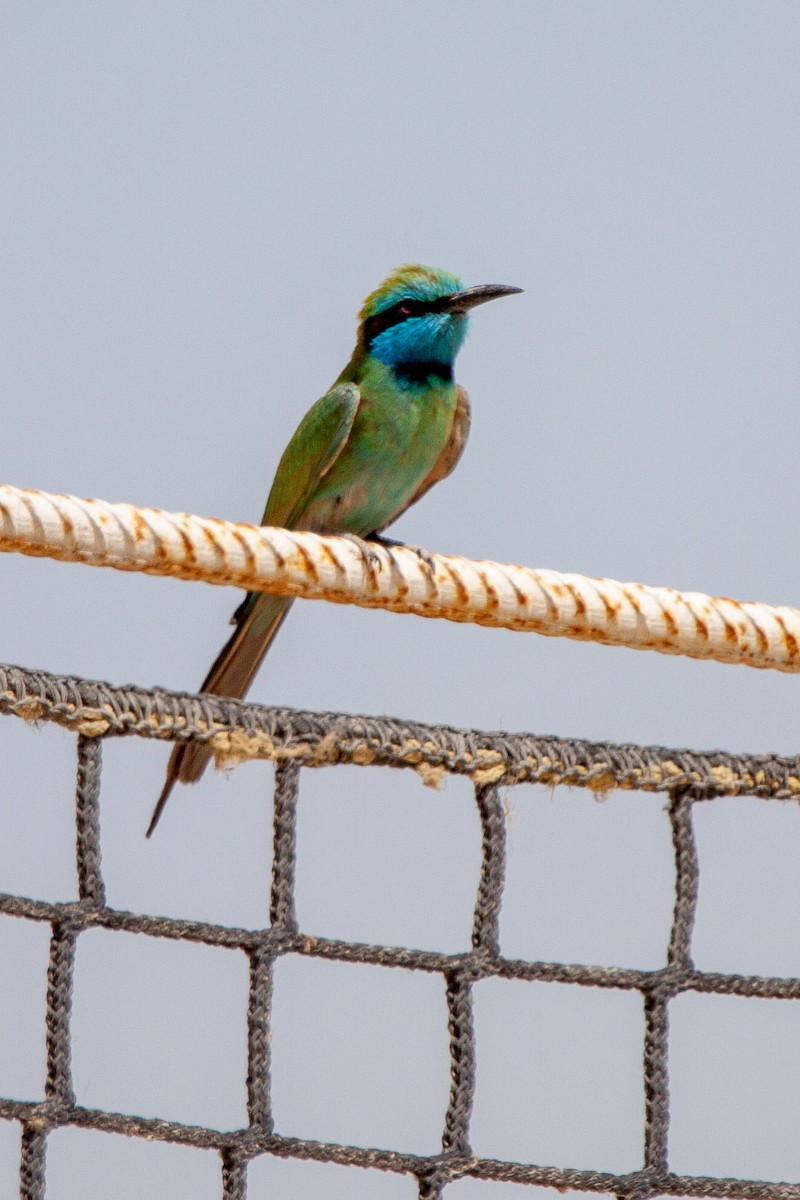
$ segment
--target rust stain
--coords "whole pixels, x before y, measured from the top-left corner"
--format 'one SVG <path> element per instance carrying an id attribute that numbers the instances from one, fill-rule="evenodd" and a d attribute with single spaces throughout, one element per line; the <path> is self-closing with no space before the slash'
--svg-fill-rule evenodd
<path id="1" fill-rule="evenodd" d="M 256 572 L 256 557 L 247 539 L 239 529 L 234 524 L 231 528 L 232 536 L 243 552 L 245 563 L 244 570 L 236 573 L 240 575 L 245 574 L 251 578 Z"/>
<path id="2" fill-rule="evenodd" d="M 520 608 L 527 608 L 528 604 L 528 597 L 512 580 L 512 587 L 514 592 L 514 596 L 517 604 Z"/>
<path id="3" fill-rule="evenodd" d="M 774 615 L 777 624 L 781 630 L 784 642 L 788 655 L 790 661 L 796 661 L 798 657 L 798 643 L 796 638 L 789 630 L 781 614 L 776 611 Z"/>
<path id="4" fill-rule="evenodd" d="M 343 576 L 345 572 L 343 565 L 329 545 L 325 541 L 320 544 L 320 549 L 322 556 L 326 558 L 336 570 L 339 576 Z"/>
<path id="5" fill-rule="evenodd" d="M 178 526 L 177 530 L 183 546 L 185 559 L 187 564 L 192 567 L 196 566 L 197 560 L 196 552 L 194 544 L 188 534 L 182 526 Z"/>
<path id="6" fill-rule="evenodd" d="M 396 590 L 397 597 L 395 603 L 402 604 L 410 593 L 411 589 L 404 576 L 391 547 L 387 546 L 385 550 L 389 560 L 393 585 Z M 431 574 L 422 572 L 426 583 L 426 597 L 423 603 L 427 605 L 431 600 L 435 600 L 438 594 L 435 579 Z M 374 589 L 377 594 L 378 588 L 376 579 Z"/>
<path id="7" fill-rule="evenodd" d="M 295 548 L 298 556 L 301 561 L 303 569 L 314 585 L 319 585 L 320 579 L 315 562 L 307 549 L 300 543 L 295 543 Z"/>
<path id="8" fill-rule="evenodd" d="M 575 616 L 578 618 L 585 618 L 587 614 L 587 608 L 586 603 L 582 595 L 576 585 L 570 581 L 566 586 L 568 591 L 573 598 L 575 605 Z"/>
<path id="9" fill-rule="evenodd" d="M 279 550 L 272 540 L 269 543 L 269 547 L 273 555 L 278 568 L 282 570 L 286 568 L 287 564 L 287 559 Z"/>
<path id="10" fill-rule="evenodd" d="M 200 527 L 205 539 L 219 557 L 224 559 L 224 549 L 212 530 L 210 521 L 204 521 Z"/>
<path id="11" fill-rule="evenodd" d="M 622 587 L 622 592 L 637 615 L 642 616 L 642 608 L 637 594 L 626 587 Z"/>
<path id="12" fill-rule="evenodd" d="M 496 590 L 490 581 L 487 573 L 479 569 L 478 575 L 483 585 L 486 596 L 484 607 L 484 611 L 488 614 L 496 612 L 499 608 L 499 598 Z"/>
<path id="13" fill-rule="evenodd" d="M 510 575 L 506 571 L 502 571 L 503 578 L 507 581 L 513 592 L 518 607 L 525 608 L 528 603 L 528 598 L 525 592 L 518 586 Z"/>
<path id="14" fill-rule="evenodd" d="M 109 524 L 111 519 L 108 513 L 104 508 L 92 501 L 84 501 L 84 503 L 91 506 L 92 512 L 95 516 L 99 524 L 105 526 Z M 61 514 L 63 519 L 64 514 Z"/>
<path id="15" fill-rule="evenodd" d="M 667 629 L 667 634 L 670 639 L 677 639 L 679 635 L 679 627 L 677 621 L 670 610 L 665 605 L 662 609 L 662 615 L 664 623 Z"/>
<path id="16" fill-rule="evenodd" d="M 707 642 L 709 639 L 709 630 L 707 625 L 697 613 L 693 612 L 696 632 L 701 639 Z"/>
<path id="17" fill-rule="evenodd" d="M 550 592 L 550 586 L 540 581 L 539 585 L 541 592 L 544 597 L 548 612 L 548 620 L 554 624 L 558 624 L 560 617 L 560 612 L 557 604 Z"/>
<path id="18" fill-rule="evenodd" d="M 603 604 L 607 617 L 610 622 L 615 622 L 620 612 L 620 603 L 610 600 L 601 589 L 598 593 Z"/>
<path id="19" fill-rule="evenodd" d="M 445 574 L 449 576 L 455 587 L 457 598 L 460 605 L 466 606 L 468 602 L 469 596 L 468 591 L 463 581 L 459 575 L 451 565 L 445 561 L 442 565 Z"/>
<path id="20" fill-rule="evenodd" d="M 738 638 L 737 629 L 727 619 L 723 618 L 725 642 L 734 646 L 738 645 Z"/>
<path id="21" fill-rule="evenodd" d="M 133 509 L 131 515 L 131 523 L 133 527 L 134 541 L 138 544 L 142 542 L 150 531 L 150 527 L 137 509 Z"/>
<path id="22" fill-rule="evenodd" d="M 137 530 L 137 534 L 142 530 L 149 534 L 152 541 L 153 549 L 153 556 L 155 561 L 160 564 L 170 564 L 170 552 L 168 547 L 164 541 L 149 525 L 144 517 L 141 517 L 141 528 Z M 135 540 L 140 541 L 145 541 L 145 535 L 143 533 Z"/>

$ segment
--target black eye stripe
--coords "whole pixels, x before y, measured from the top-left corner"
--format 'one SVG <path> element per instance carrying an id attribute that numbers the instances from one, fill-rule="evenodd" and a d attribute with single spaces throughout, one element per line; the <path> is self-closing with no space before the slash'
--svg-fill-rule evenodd
<path id="1" fill-rule="evenodd" d="M 364 334 L 367 345 L 387 329 L 412 317 L 416 317 L 426 313 L 440 311 L 448 297 L 444 297 L 430 301 L 422 301 L 410 298 L 399 301 L 385 310 L 368 318 L 364 327 Z"/>

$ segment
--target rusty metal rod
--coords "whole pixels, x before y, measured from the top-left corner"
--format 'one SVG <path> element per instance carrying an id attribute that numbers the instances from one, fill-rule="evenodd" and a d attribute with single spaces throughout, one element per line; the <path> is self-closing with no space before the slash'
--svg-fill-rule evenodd
<path id="1" fill-rule="evenodd" d="M 0 485 L 0 550 L 296 596 L 485 625 L 791 672 L 800 672 L 800 610 L 655 587 L 435 554 L 425 558 L 412 549 L 359 543 L 354 540 L 225 521 Z"/>

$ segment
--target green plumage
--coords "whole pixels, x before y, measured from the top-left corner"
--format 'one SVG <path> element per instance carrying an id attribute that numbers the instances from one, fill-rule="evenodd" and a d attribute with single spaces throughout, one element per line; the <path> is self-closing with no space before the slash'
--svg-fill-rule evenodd
<path id="1" fill-rule="evenodd" d="M 479 303 L 520 289 L 492 285 L 464 290 L 455 276 L 416 265 L 398 269 L 364 302 L 355 352 L 334 386 L 305 415 L 280 459 L 261 524 L 330 534 L 349 533 L 365 538 L 377 536 L 435 483 L 449 474 L 461 456 L 469 428 L 469 403 L 465 392 L 452 379 L 452 365 L 466 332 L 467 311 Z M 235 631 L 211 667 L 200 691 L 237 698 L 245 695 L 292 602 L 290 598 L 250 592 L 234 615 Z M 152 833 L 175 781 L 192 782 L 199 779 L 212 754 L 209 748 L 198 743 L 177 743 L 173 749 L 164 786 L 147 833 Z"/>

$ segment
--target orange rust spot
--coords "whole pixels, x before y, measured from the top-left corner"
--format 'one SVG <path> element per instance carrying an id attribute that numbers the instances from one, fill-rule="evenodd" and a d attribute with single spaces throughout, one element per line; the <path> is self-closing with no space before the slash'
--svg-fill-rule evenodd
<path id="1" fill-rule="evenodd" d="M 514 581 L 510 576 L 499 564 L 497 568 L 512 590 L 518 607 L 527 607 L 527 598 L 525 594 Z"/>
<path id="2" fill-rule="evenodd" d="M 754 623 L 755 632 L 759 650 L 763 655 L 767 653 L 769 646 L 769 641 L 763 629 Z"/>
<path id="3" fill-rule="evenodd" d="M 568 591 L 572 596 L 575 603 L 576 617 L 585 617 L 587 613 L 587 607 L 584 599 L 577 587 L 571 583 L 566 584 Z"/>
<path id="4" fill-rule="evenodd" d="M 631 606 L 638 615 L 642 616 L 642 609 L 637 595 L 627 588 L 623 588 L 623 593 Z"/>
<path id="5" fill-rule="evenodd" d="M 176 527 L 183 546 L 185 557 L 187 564 L 194 566 L 196 563 L 196 551 L 193 543 L 186 531 L 181 525 L 177 525 Z"/>
<path id="6" fill-rule="evenodd" d="M 478 575 L 484 587 L 486 594 L 485 612 L 488 614 L 496 611 L 499 607 L 499 598 L 496 591 L 485 574 L 479 570 Z"/>
<path id="7" fill-rule="evenodd" d="M 68 537 L 72 536 L 74 532 L 74 524 L 69 516 L 64 512 L 59 512 L 59 514 L 64 534 Z"/>
<path id="8" fill-rule="evenodd" d="M 287 564 L 287 558 L 278 549 L 274 542 L 269 542 L 269 547 L 279 568 L 284 569 Z M 270 527 L 254 527 L 257 531 L 262 532 Z"/>
<path id="9" fill-rule="evenodd" d="M 607 618 L 611 621 L 615 621 L 620 611 L 620 605 L 616 602 L 612 602 L 602 591 L 599 594 L 605 610 Z"/>
<path id="10" fill-rule="evenodd" d="M 245 536 L 233 525 L 231 531 L 233 538 L 243 551 L 245 562 L 244 571 L 252 576 L 255 573 L 256 563 L 256 558 Z"/>
<path id="11" fill-rule="evenodd" d="M 153 531 L 143 519 L 143 526 L 151 536 L 153 552 L 155 560 L 161 564 L 168 562 L 169 558 L 169 551 L 167 546 Z"/>
<path id="12" fill-rule="evenodd" d="M 557 623 L 559 616 L 559 610 L 550 590 L 550 585 L 540 581 L 539 586 L 541 594 L 544 598 L 548 611 L 547 620 L 553 623 Z"/>
<path id="13" fill-rule="evenodd" d="M 401 602 L 406 600 L 410 593 L 411 589 L 401 570 L 391 547 L 386 547 L 385 551 L 391 564 L 393 581 L 397 591 L 397 599 Z M 435 579 L 433 575 L 423 570 L 423 577 L 425 581 L 427 594 L 423 604 L 427 604 L 436 598 L 438 594 Z M 370 571 L 370 576 L 374 583 L 374 589 L 377 593 L 378 587 L 377 580 Z"/>
<path id="14" fill-rule="evenodd" d="M 204 521 L 201 526 L 204 536 L 206 540 L 220 557 L 224 557 L 223 549 L 219 541 L 210 528 L 210 522 Z"/>
<path id="15" fill-rule="evenodd" d="M 298 555 L 302 561 L 307 575 L 310 577 L 314 584 L 320 584 L 319 575 L 313 559 L 305 547 L 298 543 L 295 547 Z"/>
<path id="16" fill-rule="evenodd" d="M 693 613 L 696 631 L 699 637 L 706 641 L 709 641 L 709 632 L 707 624 L 695 613 Z"/>
<path id="17" fill-rule="evenodd" d="M 339 573 L 343 573 L 344 571 L 342 564 L 326 541 L 321 541 L 319 547 L 321 554 L 337 569 Z"/>
<path id="18" fill-rule="evenodd" d="M 726 642 L 734 645 L 738 644 L 737 630 L 731 623 L 724 619 L 724 637 Z"/>
<path id="19" fill-rule="evenodd" d="M 458 599 L 459 604 L 466 606 L 469 598 L 468 591 L 460 577 L 445 560 L 442 564 L 444 571 L 450 578 L 454 585 Z"/>
<path id="20" fill-rule="evenodd" d="M 150 531 L 150 527 L 137 509 L 133 509 L 131 515 L 134 532 L 134 539 L 136 543 L 141 542 Z"/>
<path id="21" fill-rule="evenodd" d="M 774 615 L 776 622 L 781 629 L 790 661 L 797 659 L 799 649 L 797 639 L 787 628 L 784 619 L 777 611 Z"/>
<path id="22" fill-rule="evenodd" d="M 678 625 L 673 615 L 665 605 L 661 605 L 661 615 L 663 622 L 667 627 L 667 637 L 678 637 L 679 632 Z"/>

